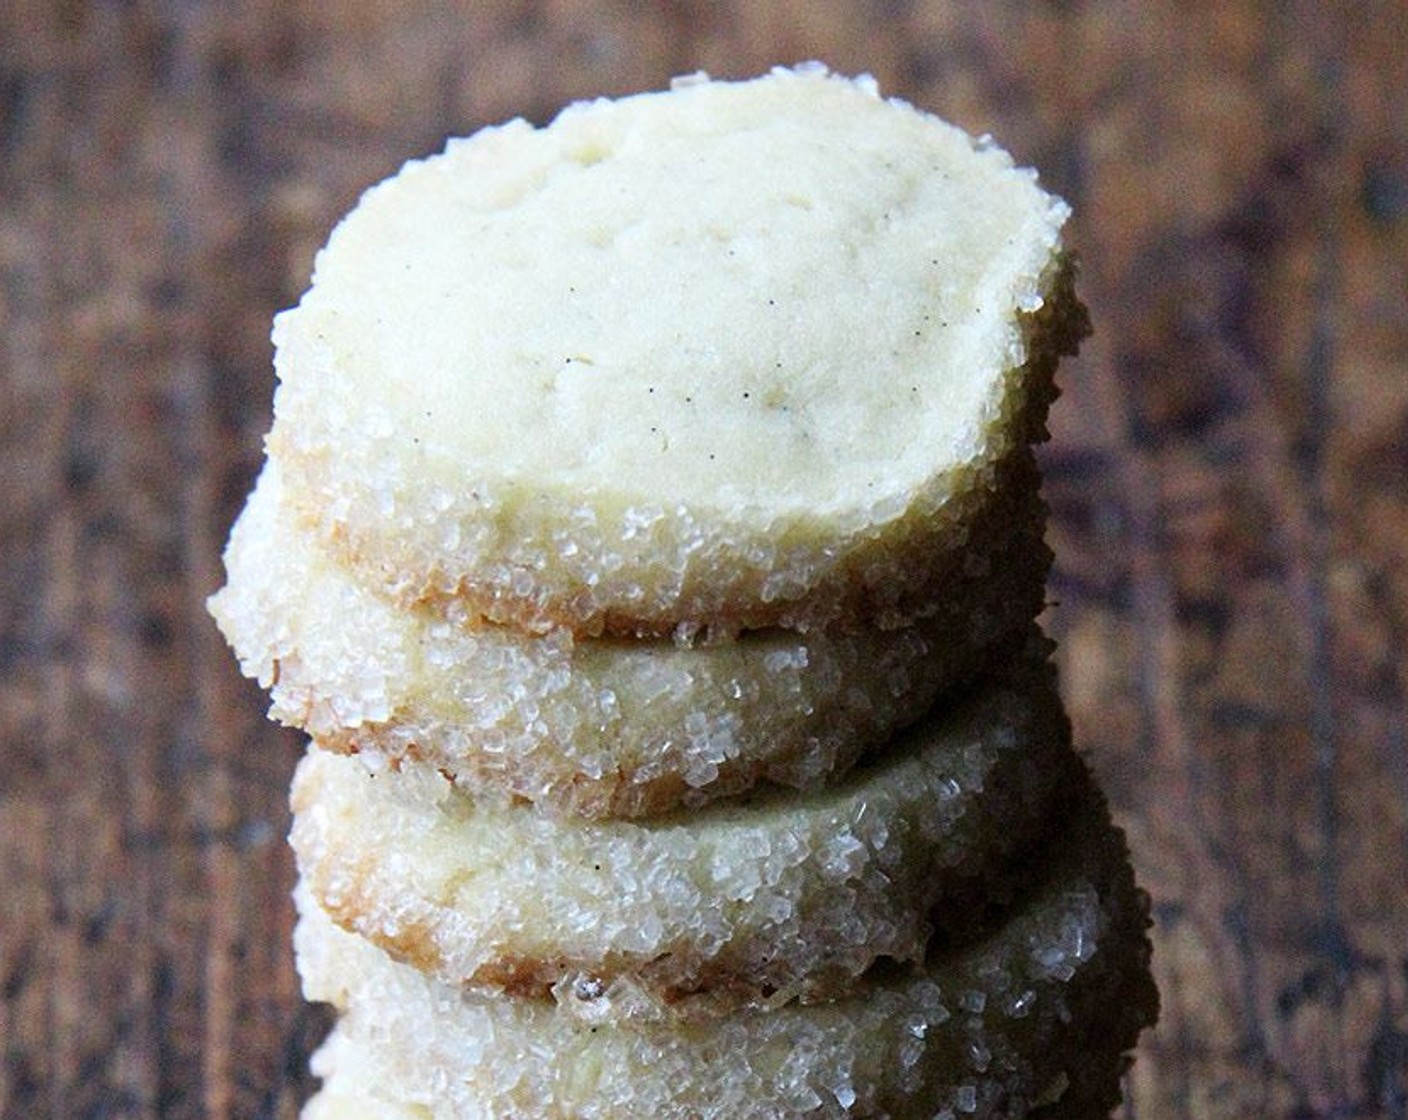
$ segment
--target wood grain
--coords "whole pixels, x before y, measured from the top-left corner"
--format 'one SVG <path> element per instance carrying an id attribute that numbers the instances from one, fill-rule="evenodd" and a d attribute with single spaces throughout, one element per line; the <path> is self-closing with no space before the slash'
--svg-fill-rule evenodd
<path id="1" fill-rule="evenodd" d="M 1131 1075 L 1125 1115 L 1141 1117 L 1408 1117 L 1408 741 L 1404 708 L 1408 559 L 1408 6 L 1398 3 L 918 3 L 632 4 L 582 0 L 193 4 L 18 0 L 0 12 L 0 804 L 0 1113 L 7 1117 L 291 1117 L 310 1088 L 304 1062 L 325 1023 L 299 1001 L 290 961 L 285 789 L 298 746 L 268 723 L 204 613 L 224 536 L 257 466 L 272 388 L 268 320 L 302 290 L 315 249 L 362 188 L 454 134 L 518 113 L 541 122 L 569 98 L 660 86 L 674 72 L 740 74 L 811 57 L 876 74 L 884 88 L 998 138 L 1072 201 L 1096 335 L 1067 370 L 1045 461 L 1057 559 L 1049 615 L 1078 738 L 1103 776 L 1156 906 L 1156 967 L 1166 1006 Z"/>

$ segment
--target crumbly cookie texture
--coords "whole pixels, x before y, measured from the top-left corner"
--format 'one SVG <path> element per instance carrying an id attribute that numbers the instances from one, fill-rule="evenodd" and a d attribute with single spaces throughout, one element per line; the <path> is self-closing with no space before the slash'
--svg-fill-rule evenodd
<path id="1" fill-rule="evenodd" d="M 1034 638 L 1028 655 L 961 705 L 916 728 L 878 760 L 837 784 L 801 795 L 785 792 L 642 822 L 557 820 L 523 806 L 498 809 L 464 796 L 430 766 L 408 763 L 397 772 L 369 773 L 360 761 L 311 750 L 294 778 L 292 842 L 308 889 L 338 921 L 442 980 L 543 998 L 551 991 L 581 1014 L 710 1015 L 741 1005 L 830 998 L 850 987 L 876 960 L 922 961 L 935 925 L 950 936 L 964 929 L 1017 872 L 1008 863 L 1040 832 L 1068 767 L 1069 730 L 1046 658 L 1047 643 Z"/>
<path id="2" fill-rule="evenodd" d="M 432 1108 L 398 1100 L 388 1092 L 389 1075 L 380 1068 L 379 1056 L 360 1047 L 335 1026 L 311 1060 L 312 1073 L 323 1081 L 323 1086 L 306 1104 L 300 1114 L 301 1120 L 434 1120 L 437 1114 Z"/>
<path id="3" fill-rule="evenodd" d="M 791 1117 L 1017 1117 L 1047 1105 L 1046 1117 L 1103 1116 L 1118 1099 L 1118 1079 L 1138 1032 L 1156 1014 L 1157 998 L 1148 971 L 1147 900 L 1134 886 L 1125 847 L 1096 792 L 1087 784 L 1079 808 L 1053 839 L 1051 863 L 1010 913 L 969 945 L 936 951 L 917 969 L 876 967 L 849 998 L 816 1005 L 791 1005 L 691 1023 L 621 1020 L 587 1022 L 551 1001 L 480 996 L 443 985 L 337 927 L 304 892 L 295 944 L 307 997 L 332 1002 L 343 1012 L 337 1031 L 316 1064 L 333 1094 L 360 1075 L 409 1115 L 449 1118 L 494 1116 L 594 1118 L 628 1116 L 745 1120 Z"/>
<path id="4" fill-rule="evenodd" d="M 1018 641 L 1042 605 L 1049 553 L 1042 540 L 1044 518 L 1031 451 L 1014 452 L 998 498 L 976 519 L 947 594 L 911 625 L 887 632 L 872 625 L 799 633 L 775 629 L 715 642 L 577 639 L 564 630 L 537 636 L 464 616 L 464 611 L 398 607 L 357 578 L 291 516 L 278 463 L 267 464 L 225 551 L 228 585 L 211 599 L 211 609 L 248 673 L 271 691 L 273 717 L 311 733 L 322 747 L 392 760 L 421 758 L 482 800 L 527 799 L 552 812 L 597 818 L 654 815 L 742 793 L 760 781 L 811 790 L 836 777 Z"/>
<path id="5" fill-rule="evenodd" d="M 1012 449 L 1042 436 L 1054 365 L 1086 329 L 1059 238 L 1068 210 L 999 149 L 855 81 L 810 66 L 744 82 L 687 81 L 668 92 L 573 105 L 542 130 L 518 121 L 463 139 L 372 189 L 333 233 L 302 302 L 275 322 L 277 389 L 270 453 L 282 462 L 304 519 L 350 563 L 405 603 L 454 600 L 490 619 L 524 628 L 633 635 L 784 626 L 801 630 L 857 618 L 899 626 L 934 600 L 946 557 L 960 554 L 971 522 L 993 497 L 996 467 Z"/>

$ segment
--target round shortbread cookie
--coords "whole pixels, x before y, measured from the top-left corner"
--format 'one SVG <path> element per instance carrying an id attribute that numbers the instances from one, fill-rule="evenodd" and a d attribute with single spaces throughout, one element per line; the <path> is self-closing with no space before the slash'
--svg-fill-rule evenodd
<path id="1" fill-rule="evenodd" d="M 855 627 L 847 631 L 753 631 L 732 640 L 686 646 L 667 640 L 574 639 L 564 630 L 540 636 L 444 615 L 428 607 L 399 608 L 359 581 L 289 517 L 278 462 L 269 460 L 224 553 L 229 582 L 210 607 L 249 675 L 271 690 L 273 717 L 311 733 L 322 747 L 431 762 L 477 798 L 524 798 L 559 812 L 591 817 L 641 817 L 737 794 L 761 781 L 807 789 L 833 779 L 869 750 L 921 716 L 943 692 L 980 672 L 994 650 L 1009 648 L 1042 606 L 1047 561 L 1037 468 L 1025 447 L 1013 457 L 999 500 L 974 524 L 961 570 L 928 616 L 900 630 Z"/>
<path id="2" fill-rule="evenodd" d="M 275 322 L 277 389 L 269 453 L 283 464 L 302 517 L 367 576 L 405 602 L 454 600 L 489 619 L 528 629 L 637 636 L 698 629 L 814 628 L 842 619 L 897 626 L 945 594 L 973 523 L 996 497 L 995 470 L 1013 449 L 1043 437 L 1054 366 L 1086 329 L 1059 240 L 1068 209 L 1000 150 L 856 82 L 810 67 L 743 82 L 684 81 L 668 92 L 573 105 L 542 130 L 517 121 L 461 139 L 367 192 L 318 257 L 312 288 Z"/>
<path id="3" fill-rule="evenodd" d="M 1061 823 L 1046 871 L 1010 916 L 971 945 L 935 952 L 921 968 L 877 968 L 850 998 L 828 1003 L 749 1011 L 703 1022 L 584 1022 L 549 1002 L 465 993 L 438 983 L 334 925 L 304 892 L 295 943 L 306 996 L 335 1004 L 343 1013 L 328 1051 L 314 1062 L 336 1094 L 342 1077 L 365 1079 L 406 1114 L 446 1120 L 502 1116 L 568 1118 L 648 1116 L 666 1120 L 779 1120 L 792 1117 L 932 1118 L 1021 1117 L 1038 1108 L 1048 1119 L 1105 1116 L 1119 1098 L 1119 1078 L 1138 1033 L 1157 1017 L 1157 995 L 1148 971 L 1147 900 L 1135 887 L 1122 837 L 1088 782 L 1076 811 Z"/>
<path id="4" fill-rule="evenodd" d="M 697 812 L 641 821 L 556 820 L 525 806 L 501 807 L 469 799 L 424 763 L 372 774 L 359 760 L 310 749 L 294 777 L 292 843 L 309 890 L 339 922 L 444 981 L 544 997 L 551 991 L 586 1016 L 611 1013 L 709 1015 L 734 1006 L 827 998 L 848 987 L 879 958 L 921 961 L 933 928 L 961 930 L 1001 887 L 1006 867 L 1021 868 L 1014 854 L 1039 831 L 1074 760 L 1043 639 L 1034 638 L 1025 660 L 950 711 L 922 726 L 842 782 L 801 795 L 777 791 L 741 802 L 718 802 Z"/>

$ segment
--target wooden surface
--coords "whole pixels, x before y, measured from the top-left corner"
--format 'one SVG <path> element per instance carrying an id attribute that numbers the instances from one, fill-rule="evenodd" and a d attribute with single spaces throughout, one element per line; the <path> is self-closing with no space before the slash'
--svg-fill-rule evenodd
<path id="1" fill-rule="evenodd" d="M 362 188 L 452 134 L 517 113 L 542 121 L 567 98 L 651 87 L 698 67 L 731 76 L 810 57 L 877 74 L 886 89 L 998 138 L 1071 201 L 1097 335 L 1068 367 L 1046 462 L 1057 558 L 1050 614 L 1077 734 L 1107 784 L 1156 907 L 1156 968 L 1166 1007 L 1130 1078 L 1129 1117 L 1402 1117 L 1408 1114 L 1408 760 L 1404 705 L 1408 580 L 1408 9 L 1400 3 L 683 3 L 99 2 L 30 0 L 0 7 L 0 373 L 0 1112 L 6 1117 L 290 1117 L 310 1087 L 304 1061 L 324 1022 L 300 1003 L 290 965 L 285 793 L 297 743 L 262 720 L 262 697 L 239 676 L 201 604 L 219 581 L 218 550 L 258 462 L 272 388 L 268 320 L 300 294 L 315 248 Z"/>

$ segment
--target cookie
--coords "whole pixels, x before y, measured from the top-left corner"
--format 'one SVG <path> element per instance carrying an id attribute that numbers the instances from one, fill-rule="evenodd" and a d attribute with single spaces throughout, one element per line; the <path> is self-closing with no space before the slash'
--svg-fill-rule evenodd
<path id="1" fill-rule="evenodd" d="M 618 1019 L 588 1022 L 552 1001 L 477 995 L 439 983 L 335 925 L 305 894 L 295 941 L 307 998 L 331 1002 L 343 1012 L 333 1041 L 315 1064 L 335 1093 L 342 1078 L 362 1077 L 408 1115 L 441 1118 L 492 1116 L 589 1118 L 631 1116 L 732 1120 L 795 1117 L 1020 1117 L 1039 1107 L 1047 1118 L 1106 1116 L 1119 1097 L 1119 1078 L 1138 1033 L 1157 1013 L 1157 996 L 1148 971 L 1147 898 L 1135 888 L 1124 844 L 1093 788 L 1087 784 L 1079 806 L 1056 832 L 1042 876 L 1006 917 L 972 943 L 957 947 L 939 945 L 918 968 L 876 966 L 848 998 L 814 1005 L 794 1004 L 691 1023 Z"/>
<path id="2" fill-rule="evenodd" d="M 1028 653 L 958 706 L 917 727 L 879 757 L 836 784 L 800 795 L 787 790 L 643 822 L 553 819 L 527 806 L 497 807 L 466 796 L 424 763 L 372 773 L 358 760 L 310 750 L 294 777 L 292 842 L 308 890 L 340 923 L 448 983 L 546 998 L 552 991 L 587 1014 L 615 1003 L 638 1014 L 710 1015 L 739 1006 L 831 998 L 882 958 L 904 963 L 922 960 L 933 929 L 960 930 L 1003 890 L 1005 863 L 1039 832 L 1072 763 L 1067 725 L 1041 640 L 1034 638 Z"/>
<path id="3" fill-rule="evenodd" d="M 998 474 L 1012 452 L 1042 437 L 1057 356 L 1072 349 L 1087 326 L 1059 235 L 1068 210 L 998 148 L 854 81 L 809 66 L 744 82 L 684 81 L 670 91 L 574 105 L 541 130 L 518 120 L 455 142 L 369 191 L 333 233 L 300 305 L 277 317 L 275 422 L 268 441 L 303 520 L 346 561 L 405 605 L 436 601 L 520 629 L 639 637 L 852 624 L 901 626 L 952 592 L 973 526 L 1003 497 Z"/>
<path id="4" fill-rule="evenodd" d="M 597 818 L 655 815 L 743 793 L 760 782 L 809 790 L 834 779 L 1020 640 L 1041 605 L 1049 553 L 1041 539 L 1044 518 L 1033 457 L 1024 448 L 1013 463 L 1003 495 L 973 528 L 951 598 L 939 599 L 927 615 L 896 631 L 867 626 L 799 633 L 772 628 L 714 642 L 574 638 L 564 630 L 536 636 L 431 607 L 398 607 L 358 579 L 291 516 L 277 462 L 268 462 L 225 551 L 228 585 L 211 600 L 211 609 L 248 673 L 271 691 L 273 717 L 312 734 L 322 747 L 392 760 L 427 761 L 479 799 L 531 800 L 550 812 Z"/>

